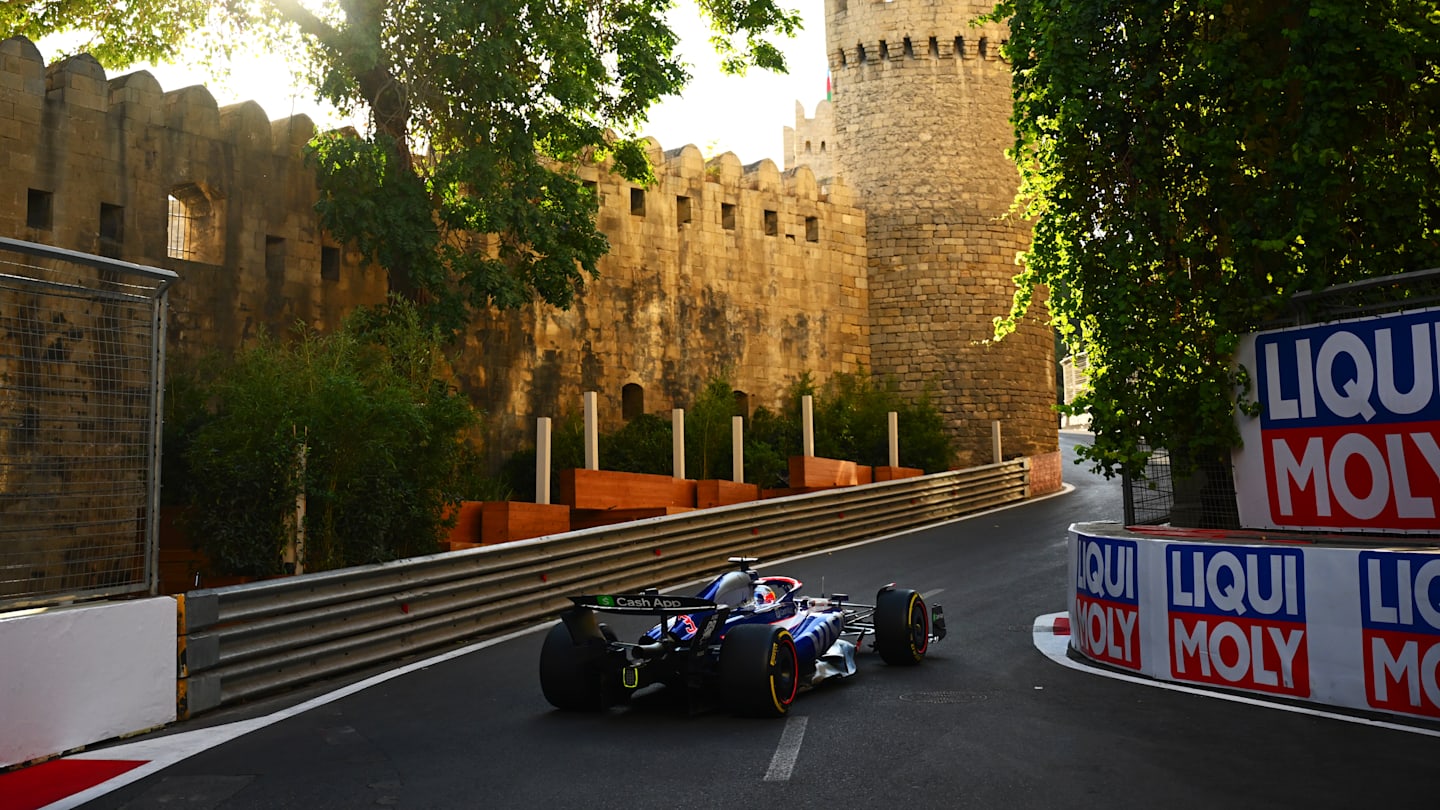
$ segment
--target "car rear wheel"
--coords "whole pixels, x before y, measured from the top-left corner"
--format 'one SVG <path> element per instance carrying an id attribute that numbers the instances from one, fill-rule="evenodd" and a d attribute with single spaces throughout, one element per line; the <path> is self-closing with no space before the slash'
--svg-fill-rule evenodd
<path id="1" fill-rule="evenodd" d="M 875 632 L 875 647 L 884 662 L 893 665 L 913 665 L 922 662 L 928 649 L 930 630 L 930 619 L 928 609 L 920 595 L 913 590 L 886 588 L 878 591 L 874 616 Z"/>
<path id="2" fill-rule="evenodd" d="M 577 644 L 566 624 L 561 622 L 551 629 L 545 638 L 540 655 L 539 672 L 542 691 L 547 701 L 557 708 L 566 711 L 599 711 L 606 706 L 603 676 L 599 664 L 604 652 L 606 642 L 598 627 L 593 638 L 588 636 Z"/>
<path id="3" fill-rule="evenodd" d="M 799 688 L 799 659 L 794 640 L 788 630 L 772 625 L 748 624 L 730 628 L 722 642 L 719 665 L 720 685 L 726 706 L 734 713 L 742 716 L 781 717 L 787 714 Z"/>

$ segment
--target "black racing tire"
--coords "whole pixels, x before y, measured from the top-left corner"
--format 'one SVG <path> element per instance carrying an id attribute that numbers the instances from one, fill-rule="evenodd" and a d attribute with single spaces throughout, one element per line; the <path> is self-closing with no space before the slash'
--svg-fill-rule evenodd
<path id="1" fill-rule="evenodd" d="M 800 673 L 798 654 L 792 635 L 785 628 L 766 624 L 745 624 L 730 629 L 722 641 L 719 664 L 719 684 L 724 703 L 735 715 L 757 717 L 782 717 L 787 714 L 799 689 Z"/>
<path id="2" fill-rule="evenodd" d="M 562 622 L 554 626 L 545 637 L 540 656 L 539 674 L 542 691 L 547 701 L 559 710 L 577 712 L 593 712 L 602 710 L 606 705 L 603 675 L 599 665 L 604 653 L 604 636 L 597 633 L 597 638 L 588 638 L 578 645 L 573 639 L 569 628 Z"/>
<path id="3" fill-rule="evenodd" d="M 901 666 L 915 665 L 923 660 L 928 650 L 930 634 L 930 615 L 924 600 L 916 591 L 905 589 L 884 588 L 877 593 L 874 617 L 875 635 L 875 649 L 887 664 Z"/>

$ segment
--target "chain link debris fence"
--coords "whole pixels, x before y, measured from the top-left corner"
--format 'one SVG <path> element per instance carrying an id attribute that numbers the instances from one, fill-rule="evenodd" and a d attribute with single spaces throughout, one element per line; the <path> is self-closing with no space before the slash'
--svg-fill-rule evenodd
<path id="1" fill-rule="evenodd" d="M 0 610 L 151 591 L 156 581 L 160 421 L 168 286 L 177 278 L 171 271 L 0 237 Z"/>

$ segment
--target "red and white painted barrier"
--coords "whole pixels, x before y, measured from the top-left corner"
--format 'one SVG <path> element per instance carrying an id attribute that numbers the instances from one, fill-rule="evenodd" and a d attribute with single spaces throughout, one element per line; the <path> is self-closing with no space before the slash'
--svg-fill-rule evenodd
<path id="1" fill-rule="evenodd" d="M 1070 529 L 1071 647 L 1086 658 L 1161 680 L 1227 688 L 1342 707 L 1440 719 L 1440 551 L 1203 541 L 1144 536 L 1111 523 L 1074 524 Z"/>

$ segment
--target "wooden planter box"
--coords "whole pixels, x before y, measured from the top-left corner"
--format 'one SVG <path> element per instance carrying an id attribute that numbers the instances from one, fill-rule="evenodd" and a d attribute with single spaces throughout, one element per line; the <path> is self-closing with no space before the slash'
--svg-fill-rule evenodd
<path id="1" fill-rule="evenodd" d="M 483 504 L 480 531 L 481 544 L 487 545 L 562 533 L 570 530 L 570 508 L 562 504 L 540 504 L 507 501 L 503 502 L 487 502 Z"/>
<path id="2" fill-rule="evenodd" d="M 888 481 L 923 476 L 923 469 L 915 468 L 882 466 L 878 466 L 873 468 L 874 481 Z"/>
<path id="3" fill-rule="evenodd" d="M 852 461 L 848 461 L 808 456 L 792 456 L 788 459 L 790 487 L 807 489 L 852 486 L 862 483 L 859 465 Z M 869 468 L 865 469 L 866 484 L 869 482 Z"/>
<path id="4" fill-rule="evenodd" d="M 696 483 L 696 506 L 701 509 L 760 500 L 760 489 L 758 485 L 724 480 L 701 480 Z"/>
<path id="5" fill-rule="evenodd" d="M 619 509 L 589 509 L 571 510 L 570 515 L 570 526 L 572 530 L 577 530 L 599 526 L 612 525 L 642 519 L 694 511 L 691 507 L 656 507 L 654 508 Z"/>
<path id="6" fill-rule="evenodd" d="M 569 506 L 506 501 L 500 502 L 467 502 L 460 503 L 458 521 L 444 543 L 446 550 L 453 551 L 566 532 L 570 530 L 570 510 Z"/>
<path id="7" fill-rule="evenodd" d="M 456 523 L 450 530 L 442 546 L 451 549 L 470 547 L 480 542 L 482 502 L 462 501 L 457 505 L 446 509 L 447 516 L 456 515 Z"/>
<path id="8" fill-rule="evenodd" d="M 677 508 L 694 508 L 696 504 L 696 481 L 687 479 L 676 479 L 671 476 L 599 470 L 569 469 L 560 472 L 559 501 L 576 510 L 621 510 Z"/>

